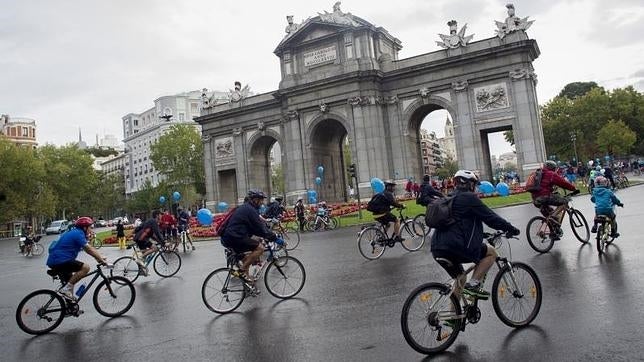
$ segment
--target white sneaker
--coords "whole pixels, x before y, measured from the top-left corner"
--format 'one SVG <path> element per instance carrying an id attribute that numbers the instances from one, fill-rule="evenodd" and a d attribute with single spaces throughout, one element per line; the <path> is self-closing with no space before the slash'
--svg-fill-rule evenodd
<path id="1" fill-rule="evenodd" d="M 74 295 L 72 287 L 69 287 L 65 286 L 59 290 L 59 294 L 70 300 L 74 301 L 76 300 L 76 296 Z"/>

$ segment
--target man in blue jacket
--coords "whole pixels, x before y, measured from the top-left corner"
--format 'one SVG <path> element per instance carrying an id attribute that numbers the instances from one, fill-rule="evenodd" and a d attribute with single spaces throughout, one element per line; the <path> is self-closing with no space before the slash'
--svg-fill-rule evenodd
<path id="1" fill-rule="evenodd" d="M 431 250 L 434 258 L 442 258 L 451 261 L 463 274 L 462 263 L 476 263 L 472 278 L 464 285 L 464 293 L 482 299 L 488 299 L 490 294 L 482 288 L 481 281 L 495 261 L 497 256 L 495 249 L 483 242 L 483 223 L 492 228 L 505 231 L 509 236 L 519 235 L 520 231 L 515 227 L 488 208 L 478 197 L 474 190 L 479 182 L 477 177 L 472 171 L 464 170 L 458 170 L 453 179 L 455 187 L 454 198 L 452 204 L 452 217 L 457 221 L 444 229 L 436 230 L 431 243 Z"/>
<path id="2" fill-rule="evenodd" d="M 258 240 L 253 238 L 253 236 L 258 236 L 274 242 L 277 238 L 277 235 L 269 230 L 265 222 L 260 218 L 259 208 L 262 204 L 266 196 L 262 191 L 256 190 L 250 190 L 247 195 L 246 202 L 237 208 L 231 216 L 221 236 L 221 242 L 226 247 L 232 248 L 235 252 L 240 253 L 251 252 L 245 256 L 242 261 L 241 272 L 241 277 L 248 281 L 252 281 L 248 275 L 248 270 L 251 264 L 260 258 L 264 250 L 262 243 Z"/>

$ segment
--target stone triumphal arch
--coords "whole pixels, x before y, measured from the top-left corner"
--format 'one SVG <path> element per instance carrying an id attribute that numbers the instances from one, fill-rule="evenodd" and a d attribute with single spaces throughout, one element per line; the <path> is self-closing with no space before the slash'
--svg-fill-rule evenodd
<path id="1" fill-rule="evenodd" d="M 290 16 L 285 36 L 273 52 L 280 58 L 282 79 L 277 91 L 249 96 L 249 88 L 236 83 L 228 102 L 220 103 L 203 95 L 202 115 L 195 120 L 201 124 L 205 149 L 207 197 L 210 203 L 220 201 L 235 203 L 243 199 L 246 190 L 257 187 L 271 193 L 269 149 L 278 142 L 281 153 L 272 157 L 281 159 L 287 200 L 291 202 L 309 189 L 317 188 L 321 200 L 338 201 L 347 197 L 346 160 L 356 163 L 360 190 L 363 197 L 371 195 L 370 182 L 371 177 L 390 178 L 422 175 L 419 128 L 424 117 L 433 110 L 446 109 L 453 121 L 457 156 L 460 167 L 478 171 L 485 180 L 492 174 L 487 137 L 488 133 L 512 129 L 515 141 L 518 165 L 524 176 L 544 160 L 545 151 L 535 89 L 536 81 L 532 63 L 540 54 L 536 41 L 528 38 L 525 31 L 533 22 L 516 17 L 509 7 L 506 22 L 497 22 L 497 36 L 473 42 L 463 27 L 459 32 L 455 21 L 449 21 L 450 35 L 441 35 L 440 50 L 404 59 L 397 58 L 402 43 L 387 31 L 340 9 L 338 2 L 331 13 L 325 12 L 296 25 Z M 319 186 L 314 183 L 319 165 L 324 167 L 323 179 Z"/>

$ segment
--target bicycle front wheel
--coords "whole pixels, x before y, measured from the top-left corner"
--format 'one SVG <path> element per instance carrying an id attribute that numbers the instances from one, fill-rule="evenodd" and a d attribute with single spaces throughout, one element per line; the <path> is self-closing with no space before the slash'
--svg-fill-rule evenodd
<path id="1" fill-rule="evenodd" d="M 40 290 L 32 292 L 28 295 L 20 302 L 16 311 L 16 321 L 20 329 L 29 334 L 35 335 L 39 335 L 47 333 L 58 327 L 64 318 L 65 310 L 65 303 L 62 297 L 52 290 Z"/>
<path id="2" fill-rule="evenodd" d="M 511 327 L 522 327 L 528 325 L 535 319 L 539 312 L 542 301 L 542 290 L 540 281 L 535 271 L 529 265 L 522 263 L 516 262 L 512 264 L 512 270 L 507 266 L 497 273 L 492 286 L 492 301 L 495 312 L 501 321 L 505 324 Z"/>
<path id="3" fill-rule="evenodd" d="M 92 242 L 92 246 L 97 249 L 100 249 L 103 245 L 102 241 L 99 239 L 95 237 Z"/>
<path id="4" fill-rule="evenodd" d="M 427 283 L 413 290 L 404 303 L 401 315 L 401 328 L 406 341 L 415 351 L 428 355 L 444 351 L 451 346 L 456 339 L 461 329 L 461 324 L 465 321 L 458 317 L 461 313 L 461 306 L 455 294 L 450 294 L 450 290 L 446 285 L 437 283 Z"/>
<path id="5" fill-rule="evenodd" d="M 154 260 L 153 266 L 155 271 L 159 276 L 164 277 L 170 277 L 176 274 L 179 270 L 181 266 L 181 258 L 179 254 L 175 251 L 159 251 L 156 256 Z"/>
<path id="6" fill-rule="evenodd" d="M 286 242 L 286 248 L 287 250 L 291 250 L 296 249 L 300 242 L 300 234 L 297 228 L 298 227 L 290 227 L 288 228 L 287 228 L 282 236 Z"/>
<path id="7" fill-rule="evenodd" d="M 605 244 L 606 238 L 604 234 L 606 233 L 605 230 L 604 224 L 603 223 L 598 226 L 596 236 L 596 246 L 597 250 L 600 255 L 603 254 L 605 248 L 606 242 Z"/>
<path id="8" fill-rule="evenodd" d="M 297 259 L 291 256 L 285 256 L 274 260 L 268 265 L 264 275 L 264 282 L 266 287 L 270 294 L 277 298 L 284 299 L 292 298 L 302 290 L 306 279 L 306 272 L 301 262 Z"/>
<path id="9" fill-rule="evenodd" d="M 583 214 L 578 210 L 572 209 L 569 214 L 569 219 L 572 230 L 574 234 L 579 241 L 583 243 L 588 243 L 590 239 L 590 232 L 588 224 Z"/>
<path id="10" fill-rule="evenodd" d="M 244 282 L 238 277 L 233 276 L 229 268 L 220 268 L 210 273 L 204 281 L 201 292 L 203 302 L 210 311 L 221 314 L 229 313 L 237 309 L 241 304 L 245 297 L 245 291 Z"/>
<path id="11" fill-rule="evenodd" d="M 402 238 L 404 239 L 401 244 L 406 250 L 411 251 L 416 251 L 420 249 L 424 245 L 426 236 L 425 229 L 412 220 L 407 220 L 403 225 L 400 232 Z"/>
<path id="12" fill-rule="evenodd" d="M 94 308 L 102 315 L 108 317 L 117 317 L 127 312 L 133 305 L 136 295 L 133 284 L 126 278 L 118 276 L 112 276 L 101 281 L 97 286 L 94 292 L 93 299 Z"/>
<path id="13" fill-rule="evenodd" d="M 386 246 L 385 242 L 386 238 L 383 232 L 376 227 L 372 226 L 366 228 L 360 232 L 357 242 L 359 251 L 362 256 L 369 260 L 374 260 L 380 258 L 384 253 Z"/>
<path id="14" fill-rule="evenodd" d="M 118 276 L 123 277 L 133 283 L 137 279 L 140 274 L 140 267 L 133 257 L 129 256 L 125 256 L 115 260 L 113 264 L 113 268 L 109 271 L 111 276 Z"/>
<path id="15" fill-rule="evenodd" d="M 337 217 L 333 217 L 329 219 L 329 223 L 328 227 L 330 230 L 334 230 L 338 228 L 339 224 L 339 220 Z"/>
<path id="16" fill-rule="evenodd" d="M 32 245 L 31 254 L 34 256 L 41 256 L 44 251 L 44 247 L 41 245 L 37 243 L 35 243 Z"/>
<path id="17" fill-rule="evenodd" d="M 420 215 L 415 216 L 413 220 L 416 227 L 420 225 L 425 231 L 426 237 L 429 233 L 429 229 L 426 225 L 425 219 L 425 215 L 424 213 L 418 214 Z"/>
<path id="18" fill-rule="evenodd" d="M 545 218 L 541 216 L 531 218 L 527 225 L 526 230 L 527 239 L 530 246 L 536 251 L 540 253 L 546 253 L 553 247 L 554 243 L 552 237 L 550 228 Z"/>

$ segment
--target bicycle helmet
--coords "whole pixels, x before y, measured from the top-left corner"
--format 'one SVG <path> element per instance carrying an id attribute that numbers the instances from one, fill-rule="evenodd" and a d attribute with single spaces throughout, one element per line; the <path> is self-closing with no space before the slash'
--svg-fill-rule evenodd
<path id="1" fill-rule="evenodd" d="M 282 196 L 277 196 L 273 199 L 276 201 L 280 203 L 282 202 L 283 198 Z"/>
<path id="2" fill-rule="evenodd" d="M 544 167 L 549 170 L 553 171 L 556 170 L 557 166 L 556 162 L 551 160 L 549 160 L 545 162 Z"/>
<path id="3" fill-rule="evenodd" d="M 81 228 L 93 225 L 94 223 L 92 218 L 84 216 L 79 218 L 75 221 L 74 226 Z"/>
<path id="4" fill-rule="evenodd" d="M 594 182 L 599 186 L 608 186 L 609 181 L 608 180 L 606 177 L 602 176 L 597 176 Z"/>
<path id="5" fill-rule="evenodd" d="M 454 182 L 457 183 L 461 184 L 472 183 L 478 183 L 478 178 L 475 173 L 469 170 L 460 170 L 455 173 L 455 174 L 453 178 Z"/>
<path id="6" fill-rule="evenodd" d="M 427 182 L 430 181 L 430 175 L 427 174 L 423 176 L 423 181 Z"/>
<path id="7" fill-rule="evenodd" d="M 257 199 L 257 198 L 261 199 L 265 199 L 266 197 L 266 196 L 261 190 L 253 189 L 248 191 L 247 196 L 250 199 Z"/>

